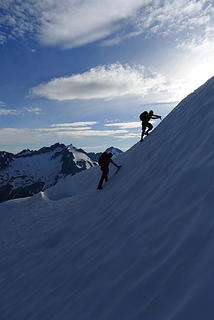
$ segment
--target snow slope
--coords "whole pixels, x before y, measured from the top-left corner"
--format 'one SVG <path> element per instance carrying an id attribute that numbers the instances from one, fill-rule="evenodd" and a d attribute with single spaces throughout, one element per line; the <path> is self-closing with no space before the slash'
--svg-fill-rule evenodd
<path id="1" fill-rule="evenodd" d="M 142 143 L 138 143 L 115 160 L 124 167 L 115 175 L 111 171 L 111 178 L 102 191 L 95 190 L 100 175 L 99 168 L 95 167 L 68 178 L 53 187 L 30 198 L 10 201 L 0 205 L 1 218 L 0 231 L 1 236 L 0 257 L 0 310 L 1 320 L 49 319 L 78 320 L 213 320 L 214 314 L 213 292 L 214 282 L 214 235 L 214 140 L 214 77 L 181 102 Z"/>

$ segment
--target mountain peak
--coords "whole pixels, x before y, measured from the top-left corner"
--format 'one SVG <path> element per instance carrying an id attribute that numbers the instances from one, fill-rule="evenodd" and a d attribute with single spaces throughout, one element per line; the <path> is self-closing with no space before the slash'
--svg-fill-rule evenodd
<path id="1" fill-rule="evenodd" d="M 29 196 L 44 190 L 57 183 L 68 175 L 73 175 L 98 164 L 90 158 L 85 151 L 76 148 L 72 145 L 66 147 L 64 144 L 56 143 L 48 147 L 44 147 L 37 150 L 32 150 L 26 149 L 15 155 L 4 152 L 0 152 L 0 202 L 11 199 Z"/>

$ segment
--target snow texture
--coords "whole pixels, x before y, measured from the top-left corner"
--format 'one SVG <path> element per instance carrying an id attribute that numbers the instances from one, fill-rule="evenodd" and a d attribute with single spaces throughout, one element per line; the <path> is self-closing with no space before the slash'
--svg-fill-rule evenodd
<path id="1" fill-rule="evenodd" d="M 124 165 L 116 175 L 112 166 L 111 178 L 101 191 L 96 189 L 100 174 L 99 168 L 95 167 L 70 177 L 47 190 L 30 198 L 9 201 L 0 205 L 1 218 L 0 231 L 1 236 L 0 257 L 0 310 L 1 320 L 140 320 L 213 320 L 214 314 L 213 292 L 214 282 L 214 236 L 214 134 L 214 77 L 181 102 L 142 143 L 138 143 L 126 152 L 116 158 L 116 163 Z"/>

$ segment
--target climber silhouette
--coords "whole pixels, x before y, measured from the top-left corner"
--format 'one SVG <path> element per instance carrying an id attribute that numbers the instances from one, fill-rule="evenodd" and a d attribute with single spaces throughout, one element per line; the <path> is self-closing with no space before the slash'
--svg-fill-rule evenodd
<path id="1" fill-rule="evenodd" d="M 103 187 L 102 188 L 103 181 L 107 182 L 108 181 L 109 165 L 111 163 L 118 168 L 118 169 L 122 167 L 121 165 L 118 165 L 111 159 L 113 155 L 112 153 L 104 152 L 100 157 L 98 161 L 99 164 L 102 172 L 102 175 L 98 185 L 97 189 L 102 189 Z"/>
<path id="2" fill-rule="evenodd" d="M 153 125 L 149 122 L 151 119 L 161 119 L 161 116 L 157 115 L 154 114 L 153 110 L 148 111 L 150 112 L 146 111 L 140 114 L 140 119 L 142 122 L 142 128 L 141 141 L 143 141 L 143 136 L 145 135 L 149 135 L 149 132 L 153 129 Z M 147 132 L 146 130 L 147 128 Z"/>

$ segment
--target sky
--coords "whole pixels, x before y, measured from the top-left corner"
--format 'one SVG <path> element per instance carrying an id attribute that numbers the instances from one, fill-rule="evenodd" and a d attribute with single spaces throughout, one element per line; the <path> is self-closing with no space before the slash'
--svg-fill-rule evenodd
<path id="1" fill-rule="evenodd" d="M 212 0 L 104 0 L 100 1 L 96 0 L 0 0 L 0 150 L 16 153 L 26 148 L 36 149 L 58 142 L 95 152 L 102 151 L 112 145 L 125 151 L 139 140 L 141 132 L 139 114 L 145 110 L 152 110 L 164 118 L 181 100 L 214 75 L 214 5 Z M 153 124 L 158 125 L 159 119 Z"/>

